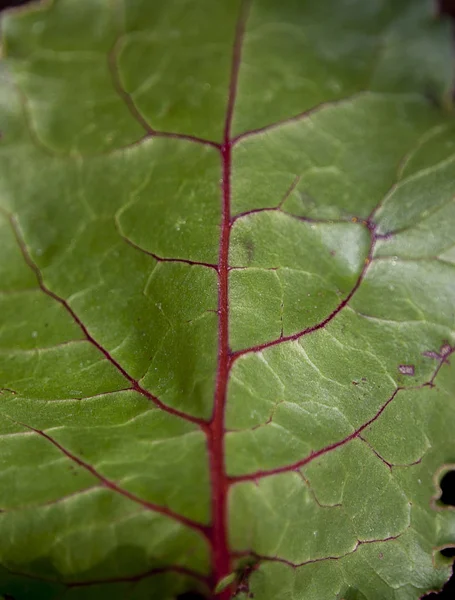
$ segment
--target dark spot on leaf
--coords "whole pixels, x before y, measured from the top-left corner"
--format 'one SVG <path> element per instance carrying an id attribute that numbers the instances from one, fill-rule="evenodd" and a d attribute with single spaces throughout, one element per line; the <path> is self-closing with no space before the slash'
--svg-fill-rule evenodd
<path id="1" fill-rule="evenodd" d="M 440 486 L 442 493 L 440 499 L 440 503 L 447 506 L 455 506 L 455 470 L 452 470 L 445 473 L 440 482 Z"/>
<path id="2" fill-rule="evenodd" d="M 254 255 L 254 242 L 250 239 L 246 239 L 244 240 L 244 244 L 246 251 L 249 264 L 253 261 Z"/>
<path id="3" fill-rule="evenodd" d="M 414 376 L 415 372 L 415 370 L 414 365 L 399 365 L 398 369 L 401 374 L 409 376 Z"/>
<path id="4" fill-rule="evenodd" d="M 357 386 L 359 383 L 358 381 L 352 381 L 352 384 Z"/>
<path id="5" fill-rule="evenodd" d="M 439 91 L 430 84 L 427 84 L 423 91 L 423 94 L 427 101 L 436 108 L 439 109 L 443 107 L 442 100 L 440 96 Z"/>
<path id="6" fill-rule="evenodd" d="M 235 590 L 234 597 L 236 597 L 242 593 L 246 594 L 248 598 L 254 598 L 254 594 L 251 593 L 249 586 L 249 580 L 251 575 L 259 566 L 259 561 L 253 558 L 251 562 L 250 561 L 238 568 L 237 573 L 237 586 Z"/>
<path id="7" fill-rule="evenodd" d="M 445 548 L 440 551 L 441 555 L 447 558 L 450 558 L 455 557 L 455 547 L 447 547 L 449 548 Z"/>
<path id="8" fill-rule="evenodd" d="M 315 207 L 317 204 L 313 196 L 312 196 L 306 192 L 305 191 L 297 190 L 297 194 L 304 207 L 307 209 L 311 209 Z"/>

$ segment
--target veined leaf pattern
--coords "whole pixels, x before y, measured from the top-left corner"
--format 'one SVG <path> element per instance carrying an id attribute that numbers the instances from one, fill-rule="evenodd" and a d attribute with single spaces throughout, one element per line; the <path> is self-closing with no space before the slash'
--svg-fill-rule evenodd
<path id="1" fill-rule="evenodd" d="M 454 353 L 455 141 L 450 96 L 453 65 L 449 29 L 425 1 L 179 0 L 55 0 L 8 13 L 2 21 L 3 61 L 0 72 L 0 357 L 0 594 L 17 599 L 175 600 L 193 594 L 221 600 L 412 600 L 442 586 L 451 565 L 438 551 L 455 543 L 455 512 L 440 501 L 439 480 L 455 464 Z"/>

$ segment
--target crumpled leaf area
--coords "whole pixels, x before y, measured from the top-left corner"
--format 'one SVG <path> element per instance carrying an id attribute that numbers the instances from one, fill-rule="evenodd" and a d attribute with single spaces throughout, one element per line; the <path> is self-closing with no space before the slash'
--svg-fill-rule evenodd
<path id="1" fill-rule="evenodd" d="M 455 511 L 440 501 L 439 481 L 455 464 L 455 334 L 455 123 L 449 108 L 453 63 L 449 28 L 424 0 L 320 0 L 173 0 L 54 0 L 8 13 L 2 20 L 3 60 L 0 72 L 0 593 L 15 600 L 173 600 L 191 597 L 248 600 L 414 600 L 443 586 L 451 563 L 438 550 L 455 544 Z"/>

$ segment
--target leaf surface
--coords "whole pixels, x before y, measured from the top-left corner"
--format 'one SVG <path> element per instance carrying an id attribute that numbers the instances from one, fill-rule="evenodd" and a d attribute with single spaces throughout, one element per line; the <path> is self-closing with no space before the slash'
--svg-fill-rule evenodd
<path id="1" fill-rule="evenodd" d="M 416 600 L 448 579 L 450 564 L 438 551 L 455 543 L 455 512 L 439 500 L 441 478 L 455 463 L 454 327 L 455 285 L 455 126 L 449 108 L 452 67 L 450 33 L 425 1 L 178 0 L 171 3 L 142 0 L 57 0 L 7 14 L 2 23 L 4 58 L 0 72 L 0 510 L 0 593 L 15 599 L 183 600 L 190 593 L 221 600 Z"/>

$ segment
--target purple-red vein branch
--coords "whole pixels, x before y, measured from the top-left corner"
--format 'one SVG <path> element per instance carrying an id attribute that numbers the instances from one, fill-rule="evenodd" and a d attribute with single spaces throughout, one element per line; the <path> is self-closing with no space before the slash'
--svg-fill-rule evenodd
<path id="1" fill-rule="evenodd" d="M 34 580 L 58 584 L 71 588 L 87 587 L 97 585 L 116 583 L 129 582 L 134 583 L 155 575 L 172 572 L 188 576 L 198 580 L 206 584 L 208 578 L 202 574 L 180 565 L 169 565 L 153 568 L 141 573 L 129 576 L 121 576 L 103 579 L 83 581 L 63 581 L 50 578 L 41 575 L 13 570 L 7 566 L 2 564 L 1 567 L 8 571 L 12 575 L 28 578 Z"/>
<path id="2" fill-rule="evenodd" d="M 319 457 L 344 445 L 357 438 L 364 440 L 361 435 L 364 430 L 377 420 L 400 391 L 411 390 L 418 390 L 427 387 L 433 387 L 435 378 L 444 364 L 448 364 L 448 359 L 455 351 L 455 347 L 444 346 L 445 351 L 441 351 L 441 355 L 437 355 L 438 360 L 438 364 L 429 380 L 419 385 L 408 387 L 398 386 L 389 398 L 379 409 L 375 415 L 348 436 L 339 441 L 324 447 L 317 451 L 311 453 L 304 458 L 291 464 L 268 470 L 260 470 L 249 474 L 229 477 L 229 485 L 244 481 L 253 481 L 276 474 L 289 472 L 297 470 Z M 389 467 L 395 466 L 388 463 L 378 455 Z M 419 460 L 410 464 L 419 464 Z"/>
<path id="3" fill-rule="evenodd" d="M 118 226 L 118 231 L 121 238 L 129 245 L 139 251 L 154 258 L 158 262 L 181 263 L 187 264 L 191 266 L 201 266 L 213 269 L 218 271 L 218 265 L 213 263 L 209 263 L 197 261 L 193 261 L 188 259 L 162 257 L 150 251 L 143 248 L 134 242 L 124 234 L 121 232 Z"/>
<path id="4" fill-rule="evenodd" d="M 283 205 L 292 193 L 298 184 L 301 179 L 301 175 L 296 175 L 291 184 L 288 188 L 280 201 L 277 206 L 262 208 L 253 209 L 242 212 L 235 215 L 231 217 L 231 226 L 236 221 L 241 218 L 248 216 L 252 214 L 263 212 L 275 212 L 273 211 L 285 212 L 281 210 Z M 300 216 L 296 218 L 302 219 Z"/>
<path id="5" fill-rule="evenodd" d="M 336 106 L 351 101 L 356 98 L 363 96 L 370 92 L 366 90 L 362 90 L 348 97 L 330 101 L 323 102 L 291 117 L 285 118 L 258 128 L 246 131 L 236 136 L 232 140 L 232 146 L 242 141 L 247 138 L 257 135 L 265 133 L 278 127 L 304 120 L 305 118 L 309 118 L 320 111 L 331 106 Z"/>
<path id="6" fill-rule="evenodd" d="M 229 477 L 230 483 L 235 483 L 243 481 L 255 481 L 262 478 L 277 474 L 295 471 L 323 455 L 326 454 L 343 446 L 359 436 L 368 426 L 375 422 L 393 400 L 399 391 L 404 388 L 398 387 L 376 413 L 375 415 L 348 436 L 338 441 L 328 445 L 316 451 L 312 452 L 307 456 L 291 464 L 286 465 L 267 470 L 259 470 L 253 473 Z"/>
<path id="7" fill-rule="evenodd" d="M 167 507 L 158 505 L 140 498 L 102 475 L 91 465 L 72 453 L 50 435 L 43 431 L 21 422 L 17 421 L 18 424 L 29 430 L 34 432 L 45 439 L 58 449 L 62 453 L 72 461 L 98 479 L 103 486 L 119 494 L 151 511 L 161 514 L 177 521 L 206 536 L 208 535 L 208 527 L 202 524 L 196 522 L 178 513 Z"/>
<path id="8" fill-rule="evenodd" d="M 254 346 L 242 349 L 232 353 L 231 358 L 232 363 L 238 358 L 243 355 L 251 353 L 260 352 L 270 347 L 290 341 L 295 341 L 304 336 L 323 328 L 338 315 L 338 314 L 350 301 L 360 286 L 366 275 L 368 268 L 372 261 L 376 239 L 373 231 L 370 232 L 371 238 L 370 245 L 368 253 L 361 271 L 352 289 L 348 294 L 327 317 L 318 323 L 302 330 L 296 333 L 285 336 L 281 336 L 273 340 Z"/>
<path id="9" fill-rule="evenodd" d="M 243 551 L 234 553 L 234 557 L 239 558 L 243 558 L 252 557 L 255 561 L 262 562 L 277 562 L 282 563 L 294 569 L 296 569 L 310 564 L 327 561 L 338 560 L 342 559 L 354 553 L 363 545 L 385 543 L 390 541 L 394 541 L 400 538 L 402 534 L 401 533 L 394 536 L 390 536 L 386 538 L 370 540 L 357 540 L 357 541 L 353 549 L 339 556 L 328 556 L 309 560 L 298 563 L 294 563 L 287 559 L 276 556 L 261 555 L 253 551 Z"/>
<path id="10" fill-rule="evenodd" d="M 130 93 L 126 91 L 121 80 L 119 71 L 117 58 L 118 54 L 118 47 L 122 38 L 118 38 L 108 55 L 108 64 L 114 88 L 117 93 L 122 99 L 133 117 L 140 125 L 146 133 L 146 137 L 156 137 L 180 139 L 204 145 L 212 146 L 219 150 L 221 146 L 217 142 L 191 135 L 174 132 L 167 132 L 154 129 L 148 122 L 139 110 Z"/>
<path id="11" fill-rule="evenodd" d="M 165 566 L 153 568 L 148 571 L 136 575 L 115 577 L 108 579 L 104 579 L 75 582 L 69 582 L 65 583 L 66 586 L 71 588 L 84 587 L 112 583 L 130 582 L 132 583 L 140 581 L 152 576 L 171 572 L 187 576 L 196 579 L 202 583 L 208 584 L 208 577 L 191 569 L 178 565 L 167 565 Z"/>
<path id="12" fill-rule="evenodd" d="M 47 295 L 63 306 L 73 319 L 83 333 L 87 341 L 97 348 L 125 379 L 129 381 L 133 390 L 141 394 L 150 400 L 159 408 L 166 412 L 198 425 L 205 430 L 207 425 L 205 421 L 182 412 L 166 405 L 155 396 L 139 384 L 113 357 L 89 332 L 87 328 L 66 300 L 54 293 L 45 284 L 41 272 L 31 257 L 20 232 L 19 226 L 12 215 L 10 217 L 10 222 L 16 239 L 26 264 L 31 268 L 37 278 L 38 284 L 42 291 Z"/>

